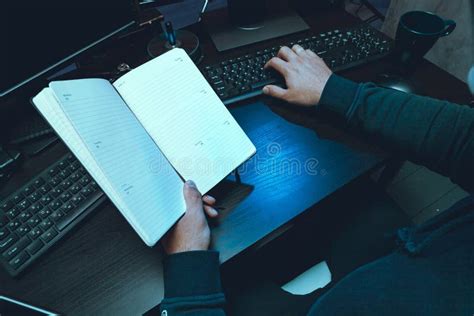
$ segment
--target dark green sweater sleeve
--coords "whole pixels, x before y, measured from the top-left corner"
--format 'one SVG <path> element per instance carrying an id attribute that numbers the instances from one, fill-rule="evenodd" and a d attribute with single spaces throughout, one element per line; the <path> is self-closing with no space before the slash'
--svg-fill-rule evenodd
<path id="1" fill-rule="evenodd" d="M 165 295 L 160 307 L 162 315 L 172 316 L 175 315 L 187 315 L 220 316 L 225 315 L 224 309 L 225 299 L 221 285 L 219 263 L 219 253 L 214 251 L 193 251 L 189 252 L 180 253 L 169 256 L 164 259 L 164 277 Z"/>
<path id="2" fill-rule="evenodd" d="M 474 191 L 474 109 L 466 106 L 378 87 L 372 83 L 358 84 L 333 74 L 327 84 L 320 101 L 321 106 L 345 116 L 351 126 L 361 131 L 385 148 L 417 163 L 422 164 L 433 170 L 449 177 L 455 182 L 471 193 Z"/>
<path id="3" fill-rule="evenodd" d="M 320 102 L 321 106 L 345 116 L 351 126 L 361 131 L 389 150 L 405 156 L 406 158 L 425 165 L 438 172 L 447 176 L 470 192 L 474 192 L 474 109 L 444 101 L 404 93 L 378 87 L 372 83 L 358 84 L 334 75 L 328 81 Z M 219 270 L 219 256 L 217 252 L 203 251 L 177 254 L 165 258 L 164 267 L 165 297 L 161 305 L 162 315 L 196 315 L 211 316 L 224 315 L 225 298 L 221 288 Z"/>

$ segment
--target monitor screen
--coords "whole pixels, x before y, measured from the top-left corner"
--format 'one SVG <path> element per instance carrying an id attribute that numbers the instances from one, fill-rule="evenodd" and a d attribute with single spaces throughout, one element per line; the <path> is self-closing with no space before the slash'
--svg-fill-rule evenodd
<path id="1" fill-rule="evenodd" d="M 1 39 L 4 58 L 0 59 L 1 67 L 0 96 L 4 96 L 19 87 L 37 77 L 98 42 L 133 24 L 134 16 L 132 0 L 20 0 L 1 0 L 0 9 L 4 13 Z"/>

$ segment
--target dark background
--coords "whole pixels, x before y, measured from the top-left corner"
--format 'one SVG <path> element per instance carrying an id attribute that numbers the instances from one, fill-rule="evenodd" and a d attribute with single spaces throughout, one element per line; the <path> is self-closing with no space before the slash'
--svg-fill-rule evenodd
<path id="1" fill-rule="evenodd" d="M 6 57 L 1 59 L 2 79 L 0 83 L 0 93 L 74 53 L 78 50 L 109 34 L 115 30 L 133 21 L 134 16 L 130 0 L 85 0 L 75 1 L 45 0 L 41 1 L 28 0 L 24 1 L 2 1 L 0 10 L 4 12 L 4 21 L 5 25 L 2 29 L 2 46 Z"/>

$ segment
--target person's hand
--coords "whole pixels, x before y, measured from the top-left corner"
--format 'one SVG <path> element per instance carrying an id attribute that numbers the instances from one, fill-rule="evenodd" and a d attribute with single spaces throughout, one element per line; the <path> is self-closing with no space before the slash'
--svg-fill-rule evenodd
<path id="1" fill-rule="evenodd" d="M 212 206 L 217 202 L 214 198 L 208 195 L 202 197 L 193 181 L 187 181 L 184 185 L 183 193 L 186 205 L 186 213 L 180 220 L 162 239 L 162 244 L 164 249 L 167 254 L 173 254 L 187 251 L 208 250 L 210 243 L 210 229 L 207 222 L 206 215 L 212 218 L 218 217 L 218 213 Z"/>
<path id="2" fill-rule="evenodd" d="M 299 45 L 295 45 L 291 50 L 289 47 L 282 47 L 277 56 L 271 59 L 265 66 L 266 69 L 273 68 L 285 78 L 287 89 L 272 85 L 265 86 L 262 91 L 268 95 L 295 104 L 305 106 L 313 106 L 318 104 L 325 86 L 332 73 L 332 72 L 326 65 L 323 60 L 310 50 L 306 50 Z"/>

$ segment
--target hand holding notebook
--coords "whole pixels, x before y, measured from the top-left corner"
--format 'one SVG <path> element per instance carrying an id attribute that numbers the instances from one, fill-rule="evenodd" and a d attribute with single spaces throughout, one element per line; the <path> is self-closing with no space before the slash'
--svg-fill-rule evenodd
<path id="1" fill-rule="evenodd" d="M 256 149 L 185 52 L 180 49 L 175 49 L 142 65 L 117 80 L 113 85 L 103 79 L 88 79 L 53 82 L 32 100 L 34 104 L 89 172 L 147 245 L 153 246 L 186 211 L 182 194 L 183 180 L 193 180 L 203 195 L 255 153 Z"/>

